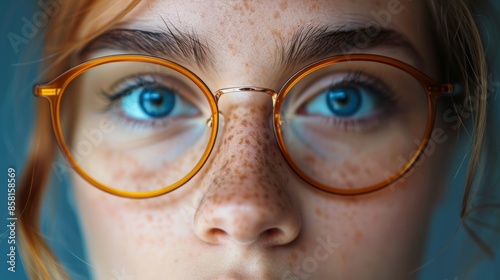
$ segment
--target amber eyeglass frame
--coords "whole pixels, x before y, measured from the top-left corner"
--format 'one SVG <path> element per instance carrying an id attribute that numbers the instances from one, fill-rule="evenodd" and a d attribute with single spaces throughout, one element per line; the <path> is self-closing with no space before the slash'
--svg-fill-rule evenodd
<path id="1" fill-rule="evenodd" d="M 186 68 L 174 62 L 153 56 L 139 55 L 116 55 L 97 58 L 80 64 L 70 69 L 48 83 L 34 86 L 34 96 L 46 98 L 50 104 L 52 125 L 59 147 L 74 170 L 88 182 L 98 188 L 113 195 L 130 198 L 147 198 L 159 196 L 175 190 L 190 180 L 204 165 L 211 153 L 215 144 L 219 125 L 219 118 L 218 101 L 223 94 L 241 92 L 259 92 L 268 94 L 272 97 L 273 107 L 273 129 L 277 143 L 284 157 L 292 169 L 305 181 L 312 186 L 320 190 L 337 195 L 350 196 L 370 193 L 385 188 L 402 176 L 412 167 L 424 150 L 430 138 L 434 125 L 438 99 L 443 94 L 454 94 L 454 84 L 440 84 L 419 70 L 408 64 L 390 57 L 367 54 L 349 54 L 322 59 L 307 66 L 293 74 L 278 92 L 271 89 L 258 87 L 235 87 L 220 89 L 213 93 L 198 76 Z M 114 189 L 95 180 L 77 164 L 65 142 L 61 127 L 60 114 L 61 100 L 67 86 L 77 77 L 84 72 L 96 66 L 116 62 L 143 62 L 163 66 L 182 74 L 194 82 L 206 97 L 212 111 L 210 125 L 212 129 L 210 135 L 208 144 L 201 158 L 192 170 L 180 180 L 172 185 L 157 190 L 144 192 L 134 192 Z M 363 61 L 380 63 L 395 67 L 409 74 L 419 82 L 427 95 L 428 115 L 426 122 L 426 129 L 420 143 L 415 152 L 405 165 L 396 173 L 382 182 L 359 189 L 340 189 L 320 183 L 303 172 L 293 160 L 286 148 L 280 128 L 281 124 L 280 110 L 288 93 L 299 81 L 311 73 L 333 64 L 348 61 Z"/>

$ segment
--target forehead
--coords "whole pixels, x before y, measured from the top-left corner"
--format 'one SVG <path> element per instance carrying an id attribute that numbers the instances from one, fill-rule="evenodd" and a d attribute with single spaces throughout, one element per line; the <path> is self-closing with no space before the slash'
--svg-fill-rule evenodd
<path id="1" fill-rule="evenodd" d="M 298 40 L 308 28 L 326 28 L 330 30 L 345 29 L 356 29 L 373 26 L 396 31 L 403 35 L 421 57 L 430 57 L 433 52 L 429 46 L 429 22 L 423 1 L 397 0 L 364 1 L 348 0 L 288 1 L 267 1 L 263 0 L 247 1 L 240 0 L 214 1 L 183 1 L 174 0 L 162 1 L 144 0 L 117 24 L 116 28 L 134 29 L 161 32 L 167 29 L 175 30 L 196 35 L 202 43 L 210 47 L 212 59 L 215 63 L 218 72 L 226 70 L 223 75 L 237 83 L 253 83 L 253 81 L 237 81 L 247 69 L 267 69 L 254 77 L 261 82 L 263 77 L 275 76 L 265 71 L 276 73 L 277 68 L 272 65 L 281 54 L 282 46 Z M 372 40 L 378 29 L 373 27 L 368 34 L 360 34 L 359 38 L 355 38 L 354 49 L 365 44 L 367 40 Z M 422 69 L 429 72 L 428 64 L 413 61 L 407 56 L 396 57 Z M 398 52 L 379 52 L 374 53 L 385 55 Z M 246 79 L 253 78 L 246 75 Z"/>
<path id="2" fill-rule="evenodd" d="M 200 0 L 188 1 L 177 0 L 159 1 L 147 0 L 141 2 L 122 22 L 128 25 L 141 26 L 156 29 L 164 27 L 164 23 L 169 23 L 179 28 L 184 28 L 202 33 L 215 39 L 225 39 L 220 43 L 227 43 L 232 40 L 242 40 L 249 41 L 258 40 L 268 35 L 283 37 L 291 36 L 297 29 L 307 25 L 329 25 L 334 28 L 352 24 L 358 25 L 365 24 L 376 24 L 397 29 L 403 32 L 410 34 L 422 27 L 426 20 L 423 8 L 425 1 L 398 0 L 359 1 L 353 0 L 320 0 L 312 1 L 288 0 L 278 1 L 256 0 L 228 0 L 204 1 Z M 249 33 L 254 36 L 248 37 Z"/>

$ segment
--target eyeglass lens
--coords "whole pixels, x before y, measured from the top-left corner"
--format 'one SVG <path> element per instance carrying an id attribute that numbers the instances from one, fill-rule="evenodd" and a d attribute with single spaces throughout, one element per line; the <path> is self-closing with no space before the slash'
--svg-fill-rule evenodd
<path id="1" fill-rule="evenodd" d="M 89 69 L 71 81 L 66 88 L 61 100 L 60 118 L 64 142 L 78 166 L 94 180 L 115 189 L 133 192 L 144 192 L 157 190 L 173 185 L 187 176 L 203 158 L 204 152 L 210 148 L 210 135 L 215 126 L 209 124 L 212 113 L 211 100 L 194 82 L 184 75 L 167 67 L 145 62 L 120 61 L 99 65 Z M 381 63 L 364 61 L 346 61 L 324 67 L 311 73 L 300 80 L 287 92 L 279 112 L 281 123 L 279 128 L 289 161 L 313 181 L 338 189 L 359 189 L 379 183 L 399 172 L 415 152 L 425 132 L 428 115 L 427 97 L 420 83 L 409 74 L 395 67 Z"/>
<path id="2" fill-rule="evenodd" d="M 365 61 L 349 61 L 334 64 L 313 72 L 298 82 L 287 94 L 280 112 L 281 120 L 280 128 L 285 146 L 291 160 L 309 179 L 332 188 L 344 190 L 363 189 L 380 183 L 400 172 L 415 153 L 424 136 L 428 114 L 427 96 L 419 82 L 412 76 L 396 67 L 381 63 Z"/>

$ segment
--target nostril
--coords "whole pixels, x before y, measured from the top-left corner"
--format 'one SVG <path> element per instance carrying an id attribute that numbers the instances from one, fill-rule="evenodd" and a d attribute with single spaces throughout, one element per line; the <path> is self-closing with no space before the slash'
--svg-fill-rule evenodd
<path id="1" fill-rule="evenodd" d="M 283 238 L 284 234 L 284 233 L 281 229 L 277 228 L 270 228 L 272 229 L 268 229 L 262 233 L 260 239 L 261 237 L 262 242 L 268 244 L 278 244 L 282 243 L 279 241 Z"/>
<path id="2" fill-rule="evenodd" d="M 281 229 L 277 228 L 271 228 L 264 231 L 259 234 L 255 239 L 245 238 L 239 235 L 235 236 L 229 234 L 222 229 L 218 228 L 213 228 L 205 232 L 206 240 L 212 243 L 216 244 L 224 242 L 229 239 L 231 239 L 235 242 L 239 244 L 252 244 L 258 241 L 263 244 L 272 245 L 280 245 L 285 235 L 285 234 Z"/>
<path id="3" fill-rule="evenodd" d="M 227 233 L 224 231 L 218 228 L 211 228 L 207 233 L 207 237 L 211 240 L 215 242 L 218 242 L 225 237 L 227 237 Z"/>
<path id="4" fill-rule="evenodd" d="M 275 237 L 280 235 L 283 234 L 282 230 L 281 230 L 277 228 L 272 228 L 267 230 L 264 232 L 264 236 L 265 235 L 269 237 Z"/>

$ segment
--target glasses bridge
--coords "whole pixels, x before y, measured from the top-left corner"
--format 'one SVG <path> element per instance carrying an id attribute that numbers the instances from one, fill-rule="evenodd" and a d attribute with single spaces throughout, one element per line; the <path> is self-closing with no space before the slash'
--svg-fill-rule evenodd
<path id="1" fill-rule="evenodd" d="M 277 98 L 277 93 L 273 90 L 268 88 L 258 87 L 229 87 L 231 88 L 226 88 L 220 89 L 215 92 L 215 98 L 217 102 L 218 102 L 221 96 L 226 94 L 233 93 L 243 92 L 256 93 L 265 93 L 272 97 L 273 106 L 274 108 Z"/>

